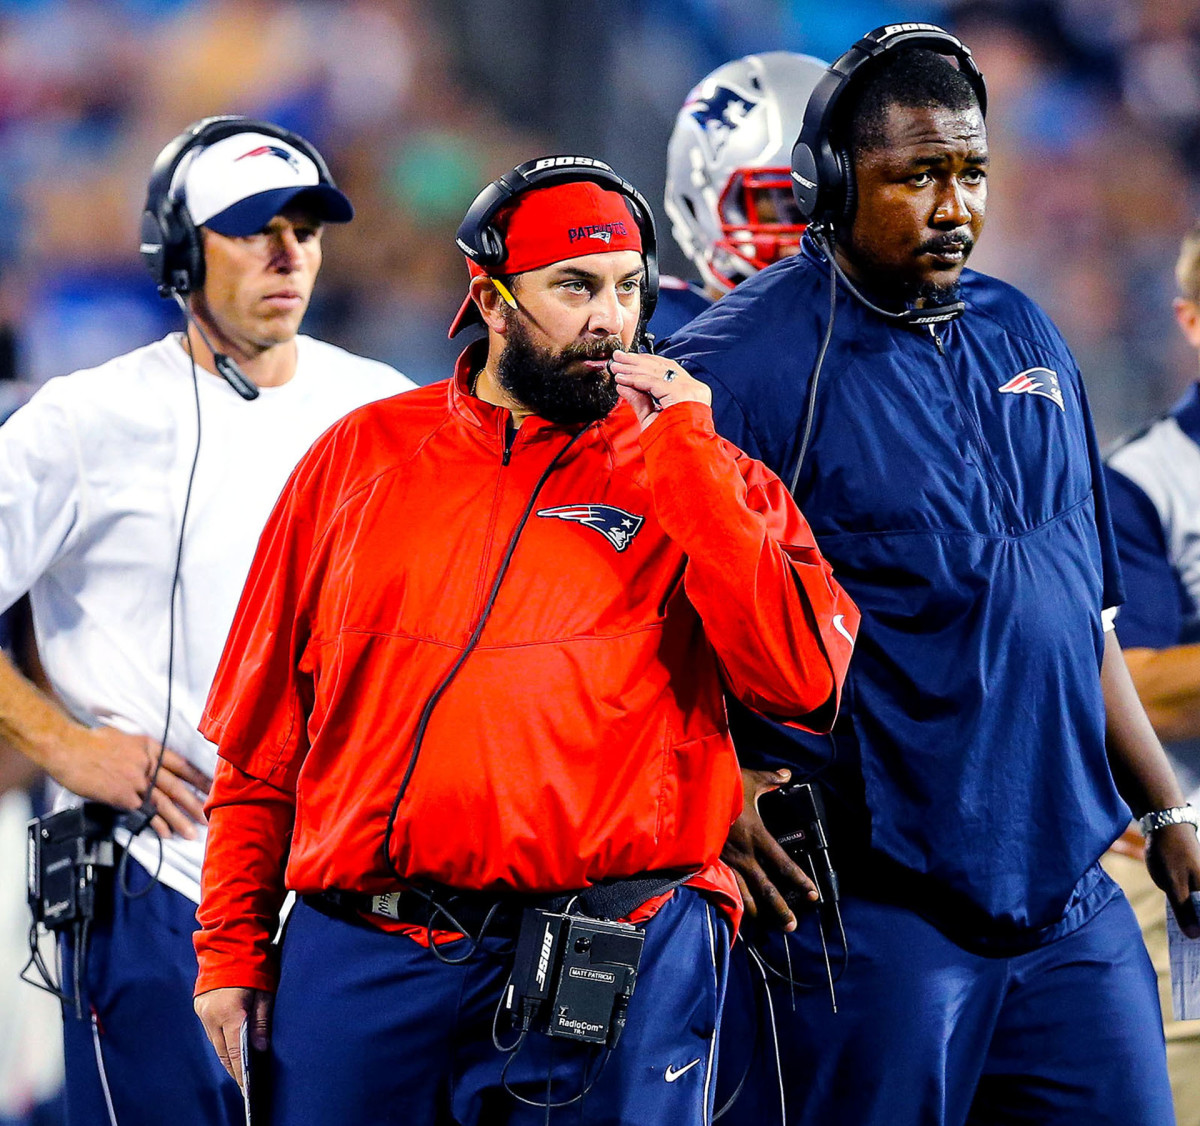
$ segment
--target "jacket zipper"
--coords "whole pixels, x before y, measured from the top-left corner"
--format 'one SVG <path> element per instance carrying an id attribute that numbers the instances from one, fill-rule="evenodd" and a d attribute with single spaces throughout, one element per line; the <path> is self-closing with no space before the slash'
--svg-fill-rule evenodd
<path id="1" fill-rule="evenodd" d="M 508 540 L 506 548 L 483 605 L 477 613 L 474 627 L 462 651 L 426 700 L 419 717 L 412 751 L 389 813 L 382 841 L 385 861 L 395 877 L 403 883 L 404 877 L 397 869 L 392 856 L 392 838 L 398 811 L 416 767 L 430 719 L 437 704 L 477 645 L 489 618 L 519 541 L 544 486 L 563 458 L 588 428 L 584 427 L 572 436 L 556 453 L 542 472 L 528 497 L 520 517 Z M 505 452 L 501 463 L 507 464 L 514 433 L 506 429 Z"/>
<path id="2" fill-rule="evenodd" d="M 973 435 L 977 453 L 984 468 L 985 480 L 989 480 L 994 504 L 1003 515 L 1008 533 L 1015 534 L 1018 522 L 1003 477 L 996 464 L 975 414 L 968 407 L 952 372 L 948 372 L 948 380 L 955 394 L 960 416 L 964 417 Z M 941 357 L 946 358 L 946 351 L 942 338 L 932 324 L 927 326 L 934 343 Z"/>
<path id="3" fill-rule="evenodd" d="M 495 524 L 499 511 L 499 498 L 503 488 L 504 477 L 503 471 L 510 463 L 517 430 L 512 424 L 511 416 L 504 421 L 504 434 L 500 467 L 502 472 L 497 475 L 490 509 L 480 575 L 477 584 L 472 606 L 472 614 L 477 613 L 484 600 L 486 588 L 484 580 L 494 540 Z"/>

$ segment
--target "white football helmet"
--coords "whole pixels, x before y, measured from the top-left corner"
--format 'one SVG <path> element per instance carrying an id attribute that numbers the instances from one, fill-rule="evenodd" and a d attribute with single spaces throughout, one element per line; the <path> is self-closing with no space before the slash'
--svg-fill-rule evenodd
<path id="1" fill-rule="evenodd" d="M 677 117 L 668 148 L 665 209 L 671 221 L 674 238 L 699 271 L 706 285 L 727 291 L 771 262 L 796 252 L 804 226 L 793 197 L 790 181 L 791 149 L 800 131 L 810 93 L 828 66 L 812 56 L 780 51 L 747 56 L 723 65 L 700 81 L 687 97 Z"/>

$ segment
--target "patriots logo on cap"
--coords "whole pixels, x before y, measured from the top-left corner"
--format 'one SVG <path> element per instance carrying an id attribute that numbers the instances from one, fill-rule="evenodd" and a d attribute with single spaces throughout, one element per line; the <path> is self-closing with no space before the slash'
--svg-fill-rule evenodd
<path id="1" fill-rule="evenodd" d="M 714 159 L 719 156 L 732 131 L 738 127 L 758 104 L 757 100 L 724 86 L 718 86 L 711 97 L 698 99 L 690 111 L 692 117 L 697 121 L 710 145 Z"/>
<path id="2" fill-rule="evenodd" d="M 1065 412 L 1064 400 L 1057 373 L 1051 369 L 1044 367 L 1033 367 L 1020 372 L 998 388 L 999 392 L 1004 393 L 1037 395 L 1049 399 Z"/>
<path id="3" fill-rule="evenodd" d="M 614 234 L 623 238 L 627 232 L 625 223 L 615 220 L 610 222 L 601 224 L 592 224 L 569 228 L 567 232 L 569 244 L 584 239 L 597 239 L 607 244 L 611 242 Z"/>
<path id="4" fill-rule="evenodd" d="M 285 161 L 296 172 L 300 171 L 299 164 L 293 155 L 285 149 L 276 145 L 260 145 L 236 158 L 235 162 L 252 157 L 270 155 L 277 157 Z"/>
<path id="5" fill-rule="evenodd" d="M 539 510 L 536 515 L 540 517 L 553 518 L 576 522 L 591 528 L 603 535 L 618 552 L 623 552 L 630 544 L 644 522 L 644 517 L 633 514 L 616 507 L 602 504 L 577 504 Z"/>

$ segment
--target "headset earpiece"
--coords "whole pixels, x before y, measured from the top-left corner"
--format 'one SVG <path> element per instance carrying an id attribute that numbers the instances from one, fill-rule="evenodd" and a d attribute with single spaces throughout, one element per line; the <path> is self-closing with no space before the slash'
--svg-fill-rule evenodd
<path id="1" fill-rule="evenodd" d="M 172 191 L 177 172 L 189 154 L 227 137 L 242 133 L 259 133 L 282 140 L 312 160 L 317 169 L 319 184 L 336 186 L 322 155 L 305 139 L 276 125 L 237 115 L 223 115 L 200 119 L 161 149 L 151 170 L 140 228 L 140 254 L 160 294 L 164 299 L 175 293 L 186 294 L 200 290 L 204 280 L 204 258 L 202 238 L 180 194 Z"/>
<path id="2" fill-rule="evenodd" d="M 843 186 L 843 201 L 840 221 L 848 229 L 852 223 L 857 205 L 857 183 L 854 171 L 852 156 L 848 149 L 840 148 L 835 151 L 835 157 L 837 161 Z"/>
<path id="3" fill-rule="evenodd" d="M 498 228 L 489 225 L 480 231 L 479 238 L 479 244 L 483 253 L 489 261 L 497 264 L 502 263 L 506 255 L 506 249 L 502 232 Z"/>
<path id="4" fill-rule="evenodd" d="M 861 71 L 887 52 L 903 47 L 925 48 L 957 60 L 961 74 L 972 84 L 982 114 L 986 115 L 987 100 L 986 85 L 970 50 L 958 38 L 936 25 L 925 23 L 904 23 L 884 26 L 871 31 L 834 62 L 814 88 L 806 107 L 803 124 L 792 152 L 792 189 L 805 222 L 835 227 L 852 221 L 856 202 L 852 157 L 848 151 L 834 149 L 831 136 L 838 107 L 851 85 L 860 80 Z"/>

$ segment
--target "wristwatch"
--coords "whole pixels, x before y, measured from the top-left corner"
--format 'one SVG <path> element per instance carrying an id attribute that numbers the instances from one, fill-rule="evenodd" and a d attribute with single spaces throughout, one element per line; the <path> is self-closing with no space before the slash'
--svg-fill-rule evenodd
<path id="1" fill-rule="evenodd" d="M 1200 818 L 1195 808 L 1189 803 L 1184 805 L 1150 812 L 1140 818 L 1138 822 L 1142 832 L 1146 835 L 1170 825 L 1188 823 L 1200 830 Z"/>

